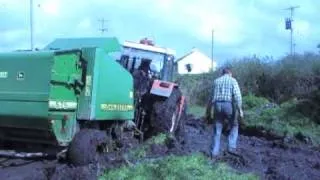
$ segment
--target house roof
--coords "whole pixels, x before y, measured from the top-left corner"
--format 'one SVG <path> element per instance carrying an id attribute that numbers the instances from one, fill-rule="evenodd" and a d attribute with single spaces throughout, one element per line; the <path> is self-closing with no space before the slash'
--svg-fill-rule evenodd
<path id="1" fill-rule="evenodd" d="M 176 62 L 178 62 L 184 59 L 193 53 L 193 51 L 190 52 L 183 56 L 177 59 Z"/>
<path id="2" fill-rule="evenodd" d="M 198 48 L 193 48 L 190 52 L 183 56 L 177 59 L 176 62 L 178 62 L 185 59 L 190 56 L 196 53 L 200 53 L 202 56 L 207 58 L 211 60 L 212 59 L 208 57 L 197 49 Z"/>

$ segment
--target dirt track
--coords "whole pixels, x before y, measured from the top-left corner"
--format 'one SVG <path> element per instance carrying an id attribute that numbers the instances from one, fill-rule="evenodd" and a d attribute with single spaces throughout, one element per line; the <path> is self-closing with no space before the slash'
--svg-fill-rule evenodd
<path id="1" fill-rule="evenodd" d="M 295 179 L 300 180 L 304 179 L 311 180 L 320 179 L 320 153 L 319 148 L 306 147 L 299 143 L 292 144 L 283 142 L 282 140 L 267 140 L 263 137 L 246 136 L 240 135 L 238 143 L 239 153 L 238 155 L 234 155 L 222 152 L 221 156 L 219 157 L 217 161 L 226 162 L 233 167 L 243 172 L 253 172 L 260 176 L 263 179 Z M 185 146 L 187 152 L 194 152 L 196 151 L 208 154 L 211 142 L 212 127 L 200 122 L 200 120 L 190 120 L 188 123 L 188 142 Z M 224 135 L 221 140 L 223 149 L 226 149 L 226 138 Z"/>
<path id="2" fill-rule="evenodd" d="M 263 179 L 295 179 L 299 180 L 308 179 L 306 180 L 320 179 L 320 154 L 319 149 L 308 147 L 300 147 L 304 144 L 296 143 L 294 146 L 289 143 L 285 143 L 281 140 L 267 140 L 263 137 L 245 136 L 240 134 L 239 141 L 239 145 L 240 155 L 223 154 L 216 161 L 226 162 L 235 168 L 243 172 L 253 172 L 259 175 Z M 31 161 L 7 159 L 0 159 L 0 179 L 14 180 L 29 179 L 97 179 L 97 175 L 103 166 L 110 168 L 117 167 L 118 165 L 127 163 L 124 157 L 119 153 L 108 155 L 101 159 L 100 168 L 96 165 L 81 167 L 71 167 L 66 164 L 60 163 L 56 161 Z M 182 149 L 175 147 L 171 148 L 156 146 L 151 149 L 155 156 L 164 156 L 169 153 L 187 154 L 197 152 L 201 152 L 208 154 L 211 141 L 211 136 L 212 130 L 211 126 L 206 125 L 198 119 L 189 118 L 186 128 L 187 132 L 187 140 L 186 144 L 182 145 Z M 222 138 L 223 148 L 225 145 L 225 137 Z M 137 143 L 132 143 L 133 147 Z M 129 138 L 126 142 L 130 142 Z M 126 147 L 131 148 L 130 145 Z"/>

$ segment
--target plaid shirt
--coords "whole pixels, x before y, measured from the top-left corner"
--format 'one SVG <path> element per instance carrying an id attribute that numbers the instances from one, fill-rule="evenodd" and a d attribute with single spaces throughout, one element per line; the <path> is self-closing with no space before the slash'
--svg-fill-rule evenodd
<path id="1" fill-rule="evenodd" d="M 213 102 L 218 101 L 228 101 L 232 102 L 233 99 L 240 108 L 242 105 L 242 98 L 241 93 L 237 80 L 227 74 L 228 75 L 223 75 L 222 77 L 218 78 L 214 81 L 213 92 Z"/>

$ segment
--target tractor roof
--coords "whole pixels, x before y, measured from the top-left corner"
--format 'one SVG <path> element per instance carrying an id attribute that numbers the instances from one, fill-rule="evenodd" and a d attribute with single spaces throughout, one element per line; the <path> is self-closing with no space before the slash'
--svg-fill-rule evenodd
<path id="1" fill-rule="evenodd" d="M 165 54 L 171 55 L 175 56 L 176 52 L 174 50 L 167 48 L 160 47 L 149 45 L 147 45 L 139 43 L 129 41 L 125 41 L 122 45 L 123 45 L 123 47 L 127 48 L 131 48 L 141 50 L 152 52 L 160 53 Z"/>

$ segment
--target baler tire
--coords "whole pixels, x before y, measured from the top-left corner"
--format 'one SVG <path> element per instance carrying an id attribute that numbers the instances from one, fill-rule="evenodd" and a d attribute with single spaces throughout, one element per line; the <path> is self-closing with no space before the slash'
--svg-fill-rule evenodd
<path id="1" fill-rule="evenodd" d="M 156 98 L 153 104 L 151 116 L 152 134 L 155 135 L 159 133 L 169 133 L 173 134 L 176 138 L 180 138 L 184 132 L 184 117 L 183 113 L 186 111 L 182 111 L 182 115 L 178 119 L 179 111 L 179 102 L 182 94 L 179 88 L 174 88 L 171 94 L 168 98 Z M 173 119 L 176 118 L 175 122 L 174 123 Z M 169 131 L 172 130 L 172 132 Z"/>
<path id="2" fill-rule="evenodd" d="M 81 166 L 97 162 L 102 152 L 100 152 L 102 147 L 106 144 L 107 144 L 108 140 L 107 134 L 105 132 L 93 129 L 81 129 L 75 136 L 70 144 L 68 148 L 67 155 L 67 157 L 70 163 L 76 166 Z"/>

